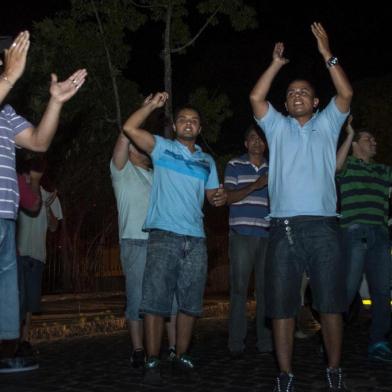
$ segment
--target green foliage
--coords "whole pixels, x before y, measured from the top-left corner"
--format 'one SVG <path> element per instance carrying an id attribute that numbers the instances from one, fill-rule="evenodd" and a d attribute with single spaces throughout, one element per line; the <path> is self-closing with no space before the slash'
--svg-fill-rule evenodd
<path id="1" fill-rule="evenodd" d="M 203 119 L 202 127 L 204 137 L 208 143 L 214 143 L 217 141 L 222 124 L 227 118 L 231 117 L 232 113 L 230 109 L 230 103 L 228 97 L 223 94 L 218 95 L 212 94 L 206 87 L 201 87 L 191 94 L 189 98 L 189 102 L 196 107 L 200 109 Z"/>
<path id="2" fill-rule="evenodd" d="M 235 31 L 242 31 L 248 29 L 253 29 L 257 27 L 257 22 L 256 13 L 255 9 L 250 6 L 245 4 L 244 0 L 207 0 L 209 1 L 200 2 L 197 7 L 200 13 L 204 15 L 208 15 L 212 13 L 219 8 L 219 13 L 228 17 L 231 25 Z M 214 18 L 211 23 L 215 26 L 218 22 L 218 19 Z"/>

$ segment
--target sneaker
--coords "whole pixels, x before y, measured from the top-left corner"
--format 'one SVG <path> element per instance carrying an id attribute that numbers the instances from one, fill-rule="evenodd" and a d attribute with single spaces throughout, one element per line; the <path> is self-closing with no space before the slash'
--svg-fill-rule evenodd
<path id="1" fill-rule="evenodd" d="M 146 357 L 144 349 L 137 349 L 139 350 L 134 350 L 132 354 L 130 359 L 132 367 L 135 368 L 139 368 L 144 366 Z"/>
<path id="2" fill-rule="evenodd" d="M 175 360 L 177 358 L 176 354 L 176 350 L 175 346 L 170 346 L 172 347 L 169 347 L 168 351 L 168 355 L 167 360 L 171 362 Z"/>
<path id="3" fill-rule="evenodd" d="M 176 356 L 176 360 L 172 362 L 173 366 L 172 369 L 175 374 L 182 377 L 192 381 L 197 381 L 201 378 L 200 377 L 196 369 L 194 362 L 188 354 L 184 353 L 177 358 Z"/>
<path id="4" fill-rule="evenodd" d="M 39 364 L 34 358 L 30 357 L 14 357 L 12 358 L 5 358 L 0 361 L 0 373 L 10 373 L 28 371 L 34 370 L 39 368 Z"/>
<path id="5" fill-rule="evenodd" d="M 275 387 L 273 391 L 274 392 L 294 392 L 294 375 L 290 373 L 280 373 L 280 374 L 276 379 Z"/>
<path id="6" fill-rule="evenodd" d="M 23 342 L 19 342 L 17 351 L 16 352 L 15 356 L 18 357 L 34 357 L 36 354 L 31 344 L 27 341 L 21 341 Z"/>
<path id="7" fill-rule="evenodd" d="M 368 358 L 373 361 L 386 362 L 392 362 L 392 351 L 390 346 L 388 342 L 384 341 L 383 341 L 376 343 L 369 346 L 368 351 Z"/>
<path id="8" fill-rule="evenodd" d="M 162 384 L 162 380 L 160 370 L 160 361 L 158 357 L 151 357 L 145 362 L 144 367 L 143 384 L 147 385 L 156 386 L 161 386 Z"/>
<path id="9" fill-rule="evenodd" d="M 349 392 L 345 384 L 341 368 L 327 368 L 326 371 L 326 375 L 328 387 L 328 391 L 332 392 L 333 391 Z"/>

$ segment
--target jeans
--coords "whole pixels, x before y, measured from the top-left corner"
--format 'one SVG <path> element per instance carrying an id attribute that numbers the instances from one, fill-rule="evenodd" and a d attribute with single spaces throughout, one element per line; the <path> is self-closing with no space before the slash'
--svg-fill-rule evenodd
<path id="1" fill-rule="evenodd" d="M 257 342 L 257 347 L 259 351 L 268 351 L 272 349 L 272 343 L 271 330 L 266 326 L 265 311 L 264 281 L 265 263 L 268 242 L 268 238 L 242 235 L 238 234 L 230 234 L 229 243 L 230 271 L 230 301 L 229 324 L 229 338 L 228 345 L 230 352 L 243 351 L 245 347 L 244 343 L 247 333 L 247 324 L 246 305 L 248 293 L 248 288 L 250 276 L 254 268 L 255 274 L 256 302 Z"/>
<path id="2" fill-rule="evenodd" d="M 143 280 L 142 301 L 140 313 L 168 317 L 172 314 L 173 298 L 177 298 L 178 311 L 191 316 L 197 317 L 201 315 L 203 310 L 203 297 L 207 274 L 207 252 L 205 238 L 182 235 L 167 231 L 159 230 L 150 231 L 148 242 L 146 266 Z"/>
<path id="3" fill-rule="evenodd" d="M 19 338 L 20 323 L 19 312 L 19 295 L 18 288 L 17 265 L 15 242 L 15 221 L 6 219 L 0 218 L 0 339 L 9 340 Z"/>
<path id="4" fill-rule="evenodd" d="M 145 266 L 146 262 L 147 246 L 147 240 L 137 239 L 121 239 L 121 259 L 122 269 L 125 277 L 127 305 L 126 306 L 125 315 L 126 319 L 135 321 L 140 320 L 139 313 L 142 294 L 142 285 Z"/>
<path id="5" fill-rule="evenodd" d="M 301 303 L 301 284 L 304 271 L 308 275 L 313 298 L 313 308 L 322 313 L 343 313 L 347 308 L 345 273 L 345 266 L 341 258 L 341 251 L 338 236 L 338 227 L 336 218 L 329 217 L 297 216 L 286 218 L 275 218 L 271 219 L 270 236 L 266 266 L 266 292 L 267 316 L 275 319 L 294 318 L 299 310 Z"/>
<path id="6" fill-rule="evenodd" d="M 391 327 L 391 309 L 390 304 L 391 296 L 390 292 L 391 262 L 390 245 L 386 228 L 382 226 L 365 224 L 353 224 L 348 227 L 342 229 L 345 253 L 345 260 L 347 264 L 347 277 L 348 299 L 350 305 L 359 289 L 364 272 L 365 273 L 369 288 L 370 295 L 372 300 L 372 323 L 370 331 L 370 342 L 371 344 L 386 340 Z"/>

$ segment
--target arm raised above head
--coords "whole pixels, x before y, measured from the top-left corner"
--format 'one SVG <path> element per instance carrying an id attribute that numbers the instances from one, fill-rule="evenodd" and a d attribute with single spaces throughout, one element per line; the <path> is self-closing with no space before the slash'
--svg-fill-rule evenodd
<path id="1" fill-rule="evenodd" d="M 272 56 L 273 59 L 270 65 L 264 72 L 260 77 L 253 88 L 250 94 L 250 100 L 253 111 L 256 118 L 261 118 L 267 113 L 268 109 L 268 103 L 266 98 L 271 87 L 273 81 L 277 74 L 283 66 L 290 61 L 283 56 L 284 50 L 284 45 L 281 41 L 275 44 Z"/>
<path id="2" fill-rule="evenodd" d="M 123 126 L 123 130 L 126 135 L 131 138 L 134 143 L 142 150 L 150 154 L 155 146 L 155 139 L 153 135 L 141 127 L 144 122 L 153 111 L 164 106 L 169 96 L 166 92 L 158 92 L 153 95 L 151 94 L 145 99 L 143 105 L 139 109 L 132 113 Z"/>
<path id="3" fill-rule="evenodd" d="M 311 26 L 311 30 L 317 41 L 318 49 L 324 60 L 330 73 L 332 81 L 335 87 L 337 93 L 336 100 L 336 104 L 338 108 L 342 113 L 346 113 L 349 111 L 353 93 L 353 89 L 342 67 L 338 62 L 337 58 L 333 56 L 329 44 L 329 39 L 326 31 L 320 23 L 314 22 Z"/>

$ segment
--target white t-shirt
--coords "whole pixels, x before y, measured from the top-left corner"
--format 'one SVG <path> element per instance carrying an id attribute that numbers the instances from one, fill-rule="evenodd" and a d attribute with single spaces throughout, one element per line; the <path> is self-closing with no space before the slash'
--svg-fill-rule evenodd
<path id="1" fill-rule="evenodd" d="M 28 256 L 45 263 L 46 259 L 46 235 L 48 227 L 48 218 L 45 203 L 50 197 L 51 193 L 46 191 L 41 186 L 42 203 L 41 210 L 37 216 L 31 217 L 20 210 L 17 225 L 17 246 L 20 256 Z M 63 219 L 63 215 L 59 199 L 57 196 L 49 207 L 55 217 L 59 220 Z"/>

